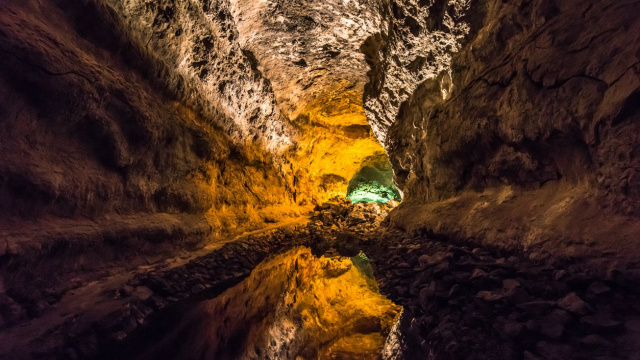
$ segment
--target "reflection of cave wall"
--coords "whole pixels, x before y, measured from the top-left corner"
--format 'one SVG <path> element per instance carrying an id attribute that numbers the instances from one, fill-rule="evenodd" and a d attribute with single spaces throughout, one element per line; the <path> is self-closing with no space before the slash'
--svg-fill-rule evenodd
<path id="1" fill-rule="evenodd" d="M 360 256 L 345 258 L 314 257 L 307 248 L 298 248 L 272 258 L 258 265 L 247 279 L 214 299 L 190 306 L 188 312 L 180 317 L 170 333 L 159 341 L 155 338 L 152 346 L 142 349 L 144 354 L 135 359 L 376 359 L 399 312 L 400 308 L 378 293 L 378 288 L 367 260 Z"/>
<path id="2" fill-rule="evenodd" d="M 385 156 L 379 156 L 365 161 L 364 165 L 353 177 L 349 182 L 347 190 L 347 197 L 356 202 L 360 201 L 373 202 L 387 202 L 392 199 L 397 201 L 401 201 L 401 195 L 393 181 L 393 170 L 391 165 L 388 161 Z"/>

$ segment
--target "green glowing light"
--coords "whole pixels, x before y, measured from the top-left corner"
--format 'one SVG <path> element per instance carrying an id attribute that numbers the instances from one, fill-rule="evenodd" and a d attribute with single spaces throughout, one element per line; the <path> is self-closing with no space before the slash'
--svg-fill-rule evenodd
<path id="1" fill-rule="evenodd" d="M 362 202 L 373 203 L 371 202 L 381 203 L 386 203 L 392 200 L 400 201 L 401 197 L 397 188 L 390 186 L 386 186 L 377 181 L 373 180 L 365 181 L 367 180 L 358 182 L 357 186 L 348 193 L 346 197 L 354 203 Z"/>

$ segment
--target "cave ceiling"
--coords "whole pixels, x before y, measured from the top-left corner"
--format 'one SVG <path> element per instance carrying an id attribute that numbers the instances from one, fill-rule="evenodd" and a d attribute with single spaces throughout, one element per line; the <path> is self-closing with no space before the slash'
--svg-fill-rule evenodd
<path id="1" fill-rule="evenodd" d="M 247 56 L 254 58 L 258 69 L 270 82 L 280 111 L 299 131 L 292 162 L 296 178 L 307 178 L 308 186 L 300 185 L 303 192 L 305 188 L 317 188 L 327 197 L 344 194 L 348 182 L 365 163 L 374 159 L 384 163 L 386 155 L 383 148 L 387 129 L 397 114 L 400 105 L 421 81 L 447 72 L 453 52 L 457 51 L 461 40 L 468 30 L 468 24 L 460 20 L 469 7 L 467 1 L 452 1 L 444 6 L 436 6 L 433 1 L 405 1 L 401 3 L 373 0 L 329 0 L 295 1 L 275 0 L 269 1 L 231 0 L 230 8 L 238 33 L 238 42 Z M 441 12 L 439 20 L 427 20 L 430 10 Z M 385 76 L 379 71 L 386 68 Z"/>

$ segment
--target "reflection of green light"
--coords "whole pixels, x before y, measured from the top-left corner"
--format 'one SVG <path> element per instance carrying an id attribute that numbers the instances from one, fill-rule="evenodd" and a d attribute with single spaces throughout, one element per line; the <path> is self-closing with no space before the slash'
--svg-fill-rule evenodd
<path id="1" fill-rule="evenodd" d="M 373 203 L 371 202 L 382 203 L 386 203 L 392 200 L 400 201 L 401 199 L 399 192 L 396 188 L 383 185 L 377 181 L 360 181 L 355 189 L 351 190 L 346 196 L 354 203 L 361 202 Z"/>

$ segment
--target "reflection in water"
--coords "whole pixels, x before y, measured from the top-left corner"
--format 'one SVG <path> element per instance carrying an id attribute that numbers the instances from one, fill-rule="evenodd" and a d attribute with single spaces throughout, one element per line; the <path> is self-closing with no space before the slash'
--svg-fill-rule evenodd
<path id="1" fill-rule="evenodd" d="M 272 258 L 259 265 L 247 279 L 214 299 L 200 303 L 183 315 L 178 325 L 169 331 L 164 339 L 156 339 L 156 346 L 146 351 L 146 359 L 372 359 L 378 359 L 386 338 L 401 308 L 379 294 L 377 285 L 371 274 L 367 259 L 362 255 L 352 258 L 316 258 L 307 248 L 298 248 Z"/>

